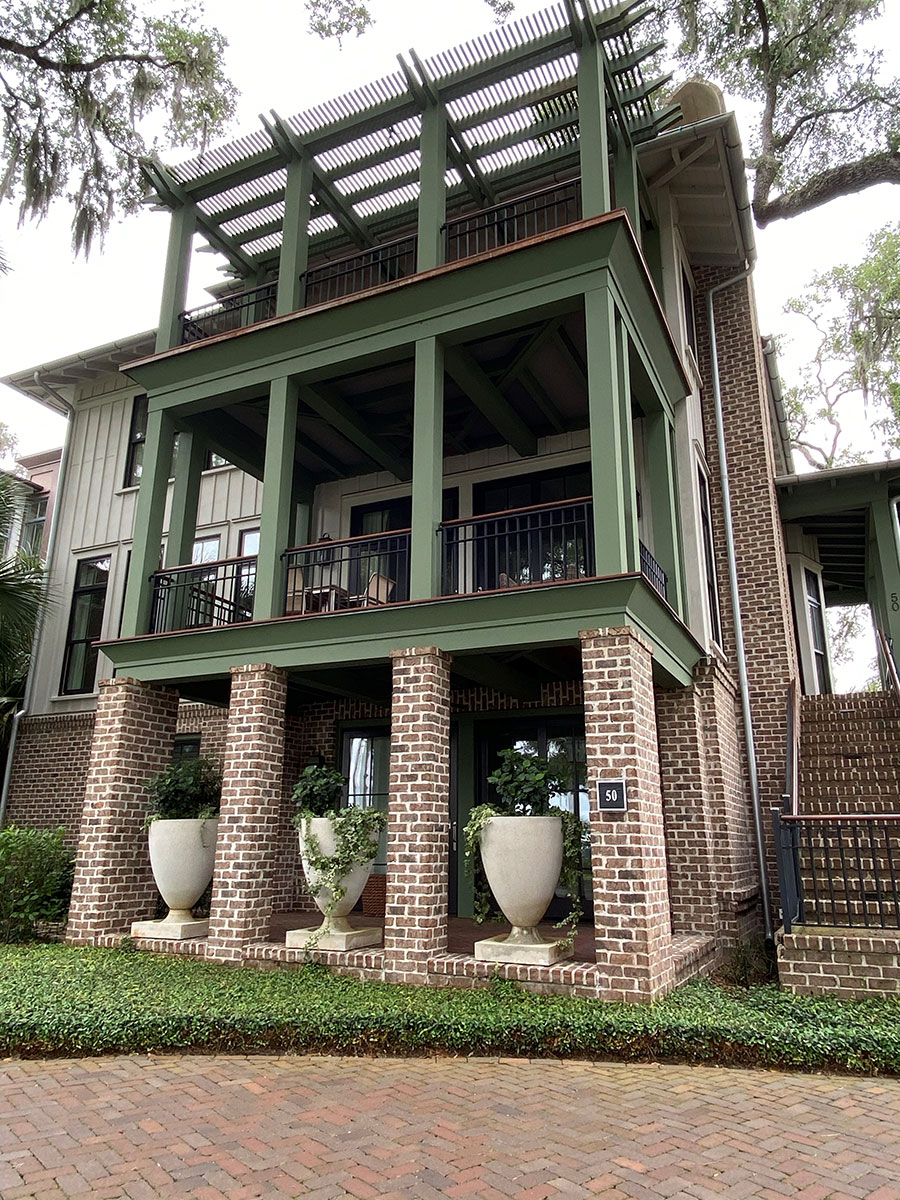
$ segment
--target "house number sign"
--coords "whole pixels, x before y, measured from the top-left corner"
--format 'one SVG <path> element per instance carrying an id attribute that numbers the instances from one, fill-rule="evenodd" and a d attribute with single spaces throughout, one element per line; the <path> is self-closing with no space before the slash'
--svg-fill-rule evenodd
<path id="1" fill-rule="evenodd" d="M 627 812 L 626 786 L 623 778 L 615 780 L 599 780 L 597 784 L 598 808 L 601 813 L 612 812 Z"/>

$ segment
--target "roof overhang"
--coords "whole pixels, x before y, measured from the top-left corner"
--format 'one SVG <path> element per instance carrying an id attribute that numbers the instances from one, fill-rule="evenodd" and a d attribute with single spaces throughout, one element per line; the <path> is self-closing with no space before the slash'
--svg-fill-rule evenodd
<path id="1" fill-rule="evenodd" d="M 120 376 L 124 364 L 151 353 L 155 349 L 156 331 L 150 330 L 48 362 L 35 367 L 30 367 L 1 378 L 0 382 L 55 411 L 64 411 L 43 385 L 47 385 L 52 389 L 67 387 L 74 388 L 104 375 Z"/>

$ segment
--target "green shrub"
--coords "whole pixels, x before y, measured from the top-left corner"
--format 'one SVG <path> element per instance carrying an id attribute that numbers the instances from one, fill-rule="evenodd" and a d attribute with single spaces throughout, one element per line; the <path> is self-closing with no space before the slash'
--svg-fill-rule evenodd
<path id="1" fill-rule="evenodd" d="M 311 764 L 303 770 L 293 792 L 297 808 L 294 823 L 299 826 L 302 820 L 307 817 L 326 817 L 340 810 L 345 784 L 344 776 L 336 769 L 323 764 Z"/>
<path id="2" fill-rule="evenodd" d="M 158 819 L 208 819 L 217 816 L 220 808 L 222 778 L 218 765 L 208 760 L 200 757 L 182 759 L 169 765 L 161 772 L 147 781 L 144 786 L 151 796 L 147 817 L 147 825 Z"/>
<path id="3" fill-rule="evenodd" d="M 36 923 L 62 920 L 66 915 L 71 894 L 74 865 L 73 855 L 64 846 L 64 829 L 50 830 L 19 829 L 13 825 L 0 830 L 0 942 L 18 942 L 34 938 Z"/>

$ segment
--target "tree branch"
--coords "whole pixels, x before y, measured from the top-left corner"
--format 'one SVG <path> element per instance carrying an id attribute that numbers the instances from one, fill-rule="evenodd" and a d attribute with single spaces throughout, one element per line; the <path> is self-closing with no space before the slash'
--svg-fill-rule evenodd
<path id="1" fill-rule="evenodd" d="M 68 63 L 46 57 L 36 47 L 0 36 L 0 50 L 31 61 L 41 69 L 63 75 L 70 74 L 89 74 L 105 66 L 117 64 L 149 65 L 165 70 L 179 65 L 182 60 L 168 60 L 147 54 L 107 54 L 83 63 Z"/>
<path id="2" fill-rule="evenodd" d="M 900 184 L 900 151 L 884 151 L 818 173 L 799 185 L 770 200 L 757 186 L 754 190 L 753 212 L 757 225 L 762 228 L 776 220 L 787 219 L 810 211 L 839 197 L 856 193 L 879 183 Z"/>

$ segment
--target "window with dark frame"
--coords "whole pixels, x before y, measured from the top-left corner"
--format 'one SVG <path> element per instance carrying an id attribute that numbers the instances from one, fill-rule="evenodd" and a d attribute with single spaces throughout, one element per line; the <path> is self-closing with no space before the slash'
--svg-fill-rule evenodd
<path id="1" fill-rule="evenodd" d="M 131 487 L 138 486 L 142 476 L 144 448 L 146 439 L 148 410 L 148 400 L 146 395 L 134 396 L 129 434 L 125 473 L 123 487 Z M 210 450 L 205 455 L 203 470 L 210 470 L 230 465 L 224 457 Z M 174 476 L 177 461 L 179 437 L 176 433 L 173 443 L 172 457 L 169 474 L 170 478 Z"/>
<path id="2" fill-rule="evenodd" d="M 176 735 L 173 743 L 172 762 L 178 762 L 186 759 L 199 758 L 201 749 L 201 736 L 197 733 L 187 735 Z"/>
<path id="3" fill-rule="evenodd" d="M 705 580 L 712 638 L 718 646 L 722 646 L 722 633 L 715 562 L 714 542 L 708 484 L 706 475 L 698 465 L 698 483 Z"/>
<path id="4" fill-rule="evenodd" d="M 20 541 L 20 550 L 24 554 L 40 558 L 46 520 L 47 506 L 47 496 L 31 498 L 27 501 L 24 509 L 22 531 Z"/>
<path id="5" fill-rule="evenodd" d="M 827 642 L 820 581 L 819 576 L 808 568 L 804 568 L 804 580 L 811 636 L 811 646 L 818 690 L 821 695 L 832 691 L 827 655 Z"/>
<path id="6" fill-rule="evenodd" d="M 98 650 L 95 643 L 101 636 L 111 559 L 109 555 L 78 561 L 63 663 L 60 692 L 66 695 L 93 692 L 96 675 Z"/>

